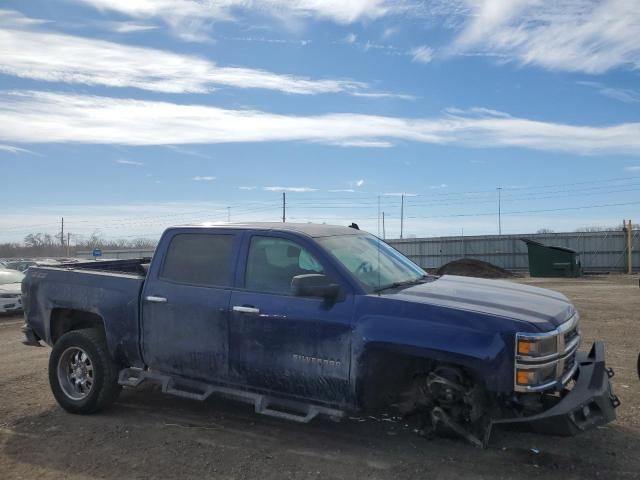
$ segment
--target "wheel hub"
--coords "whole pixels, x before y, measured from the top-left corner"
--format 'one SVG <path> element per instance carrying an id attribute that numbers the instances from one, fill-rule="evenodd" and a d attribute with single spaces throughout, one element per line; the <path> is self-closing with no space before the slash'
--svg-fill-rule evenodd
<path id="1" fill-rule="evenodd" d="M 58 362 L 57 374 L 60 387 L 65 395 L 74 400 L 81 400 L 87 397 L 93 388 L 94 380 L 93 362 L 85 350 L 79 347 L 68 347 L 62 354 Z"/>

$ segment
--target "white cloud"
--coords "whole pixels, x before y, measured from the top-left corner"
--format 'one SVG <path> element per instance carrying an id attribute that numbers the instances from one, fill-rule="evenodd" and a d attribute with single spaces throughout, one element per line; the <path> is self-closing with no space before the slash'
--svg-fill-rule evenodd
<path id="1" fill-rule="evenodd" d="M 460 110 L 431 118 L 407 118 L 345 113 L 304 116 L 283 115 L 251 110 L 236 110 L 205 106 L 45 92 L 0 92 L 0 143 L 62 143 L 140 145 L 164 145 L 299 141 L 333 144 L 340 143 L 362 145 L 358 142 L 386 142 L 397 140 L 434 144 L 452 144 L 475 147 L 514 147 L 585 154 L 603 154 L 624 153 L 640 155 L 640 122 L 600 126 L 585 126 L 546 122 L 508 116 L 500 112 L 478 109 L 467 111 Z"/>
<path id="2" fill-rule="evenodd" d="M 350 94 L 355 97 L 374 98 L 376 99 L 387 98 L 406 100 L 415 100 L 416 98 L 415 96 L 406 94 L 400 94 L 385 92 L 369 92 L 355 91 Z"/>
<path id="3" fill-rule="evenodd" d="M 24 153 L 33 153 L 32 151 L 19 147 L 12 146 L 10 145 L 0 144 L 0 151 L 8 152 L 13 154 Z"/>
<path id="4" fill-rule="evenodd" d="M 213 181 L 217 179 L 217 177 L 213 176 L 196 176 L 192 178 L 192 180 L 197 181 Z"/>
<path id="5" fill-rule="evenodd" d="M 126 165 L 137 166 L 143 166 L 144 164 L 143 162 L 135 161 L 124 159 L 119 159 L 115 160 L 115 163 Z"/>
<path id="6" fill-rule="evenodd" d="M 183 0 L 178 2 L 171 0 L 75 0 L 102 10 L 111 10 L 138 19 L 158 18 L 166 22 L 177 35 L 185 40 L 196 41 L 207 40 L 210 23 L 218 21 L 233 21 L 237 12 L 246 11 L 267 15 L 282 21 L 287 25 L 294 26 L 307 19 L 331 21 L 335 23 L 345 25 L 357 22 L 374 20 L 389 14 L 405 11 L 405 0 L 229 0 L 209 1 Z"/>
<path id="7" fill-rule="evenodd" d="M 237 188 L 241 189 L 239 190 L 250 191 L 254 190 L 257 188 L 254 186 L 241 186 Z"/>
<path id="8" fill-rule="evenodd" d="M 148 31 L 158 29 L 159 27 L 155 25 L 137 23 L 133 22 L 104 22 L 103 25 L 106 29 L 116 33 L 134 33 Z"/>
<path id="9" fill-rule="evenodd" d="M 313 192 L 318 190 L 310 187 L 291 187 L 271 186 L 263 187 L 263 190 L 267 191 L 288 192 L 296 192 L 300 193 Z"/>
<path id="10" fill-rule="evenodd" d="M 444 183 L 437 185 L 431 185 L 430 188 L 433 189 L 443 189 L 448 187 L 448 185 Z"/>
<path id="11" fill-rule="evenodd" d="M 391 142 L 387 141 L 373 140 L 354 139 L 350 140 L 339 141 L 333 142 L 334 145 L 344 147 L 372 148 L 390 148 L 395 145 Z"/>
<path id="12" fill-rule="evenodd" d="M 345 42 L 349 44 L 353 44 L 356 42 L 357 38 L 356 34 L 350 33 L 344 38 Z"/>
<path id="13" fill-rule="evenodd" d="M 16 11 L 12 10 L 0 9 L 0 25 L 10 25 L 14 28 L 24 28 L 36 26 L 48 23 L 50 22 L 46 20 L 34 19 L 27 17 Z"/>
<path id="14" fill-rule="evenodd" d="M 640 172 L 640 165 L 635 165 L 633 166 L 629 166 L 625 167 L 625 171 L 632 172 Z"/>
<path id="15" fill-rule="evenodd" d="M 396 192 L 392 192 L 394 193 L 384 193 L 383 196 L 394 197 L 402 197 L 400 196 L 409 197 L 415 197 L 419 196 L 418 194 L 414 193 Z"/>
<path id="16" fill-rule="evenodd" d="M 328 190 L 328 192 L 333 193 L 353 193 L 357 192 L 353 189 L 330 189 L 332 190 Z"/>
<path id="17" fill-rule="evenodd" d="M 590 81 L 579 81 L 578 84 L 597 89 L 599 93 L 612 99 L 626 103 L 640 103 L 640 91 L 626 88 L 610 87 L 598 82 Z"/>
<path id="18" fill-rule="evenodd" d="M 359 187 L 363 186 L 364 182 L 364 180 L 362 179 L 358 180 L 355 183 L 356 186 Z"/>
<path id="19" fill-rule="evenodd" d="M 209 92 L 220 86 L 274 90 L 292 94 L 351 93 L 367 93 L 365 84 L 361 82 L 328 79 L 316 80 L 243 67 L 221 67 L 205 59 L 190 55 L 183 55 L 150 48 L 129 46 L 111 42 L 62 34 L 23 30 L 15 30 L 0 17 L 0 42 L 0 73 L 38 80 L 113 87 L 130 87 L 153 91 L 172 93 Z"/>
<path id="20" fill-rule="evenodd" d="M 412 57 L 412 61 L 416 63 L 420 63 L 425 64 L 429 63 L 433 58 L 434 53 L 432 48 L 423 45 L 423 46 L 416 47 L 410 50 L 410 54 Z"/>
<path id="21" fill-rule="evenodd" d="M 595 74 L 615 68 L 627 66 L 634 69 L 640 68 L 640 10 L 636 1 L 624 0 L 582 1 L 570 0 L 466 0 L 467 6 L 471 11 L 466 25 L 454 45 L 454 51 L 503 55 L 520 63 L 537 65 L 551 70 L 578 71 Z"/>
<path id="22" fill-rule="evenodd" d="M 398 33 L 400 29 L 396 27 L 387 27 L 389 28 L 385 28 L 382 34 L 382 40 L 386 40 Z"/>

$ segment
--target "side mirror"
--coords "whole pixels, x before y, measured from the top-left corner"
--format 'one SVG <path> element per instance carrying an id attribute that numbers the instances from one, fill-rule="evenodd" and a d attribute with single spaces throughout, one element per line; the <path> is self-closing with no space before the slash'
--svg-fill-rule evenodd
<path id="1" fill-rule="evenodd" d="M 294 276 L 291 284 L 292 292 L 295 296 L 308 297 L 318 297 L 330 300 L 337 298 L 340 292 L 340 288 L 339 285 L 331 283 L 328 277 L 322 274 L 305 274 L 303 275 Z"/>

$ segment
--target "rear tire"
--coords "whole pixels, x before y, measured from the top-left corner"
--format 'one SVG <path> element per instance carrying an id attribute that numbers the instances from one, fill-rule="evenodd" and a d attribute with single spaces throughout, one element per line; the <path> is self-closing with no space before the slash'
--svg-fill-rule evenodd
<path id="1" fill-rule="evenodd" d="M 79 414 L 90 414 L 101 410 L 113 404 L 121 391 L 121 387 L 118 383 L 118 365 L 112 360 L 107 347 L 105 336 L 101 329 L 92 328 L 71 331 L 61 336 L 59 340 L 54 344 L 49 361 L 49 380 L 53 395 L 61 407 L 70 413 Z"/>

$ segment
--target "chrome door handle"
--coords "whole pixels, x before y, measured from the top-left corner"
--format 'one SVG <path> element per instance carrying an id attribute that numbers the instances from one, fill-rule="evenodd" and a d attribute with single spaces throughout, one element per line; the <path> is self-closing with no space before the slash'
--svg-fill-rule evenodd
<path id="1" fill-rule="evenodd" d="M 146 296 L 145 299 L 145 301 L 153 303 L 167 303 L 167 298 L 163 297 L 155 296 Z"/>
<path id="2" fill-rule="evenodd" d="M 258 314 L 261 312 L 258 308 L 245 306 L 233 306 L 232 310 L 235 312 L 243 313 Z"/>

